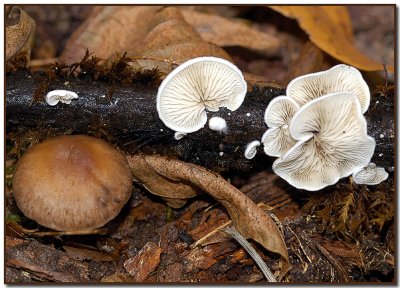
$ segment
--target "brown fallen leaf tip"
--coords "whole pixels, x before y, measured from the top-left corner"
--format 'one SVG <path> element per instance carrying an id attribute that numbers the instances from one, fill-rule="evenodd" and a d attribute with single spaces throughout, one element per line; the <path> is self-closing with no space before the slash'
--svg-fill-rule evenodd
<path id="1" fill-rule="evenodd" d="M 311 41 L 322 50 L 331 56 L 345 63 L 366 71 L 374 71 L 383 70 L 383 63 L 379 63 L 369 58 L 356 48 L 353 41 L 350 17 L 346 6 L 268 6 L 272 9 L 291 19 L 296 19 L 300 26 L 309 36 Z M 394 67 L 390 64 L 387 71 L 394 72 Z"/>

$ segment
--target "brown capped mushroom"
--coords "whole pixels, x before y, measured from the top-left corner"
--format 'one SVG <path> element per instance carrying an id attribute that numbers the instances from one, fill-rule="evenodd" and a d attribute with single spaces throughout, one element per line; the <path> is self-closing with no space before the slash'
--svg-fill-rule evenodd
<path id="1" fill-rule="evenodd" d="M 117 216 L 130 197 L 132 188 L 132 174 L 126 159 L 123 155 L 106 142 L 96 138 L 80 135 L 66 135 L 47 139 L 42 143 L 34 146 L 28 150 L 18 162 L 13 179 L 13 191 L 16 202 L 21 211 L 29 218 L 46 227 L 61 231 L 69 231 L 88 230 L 100 227 Z"/>

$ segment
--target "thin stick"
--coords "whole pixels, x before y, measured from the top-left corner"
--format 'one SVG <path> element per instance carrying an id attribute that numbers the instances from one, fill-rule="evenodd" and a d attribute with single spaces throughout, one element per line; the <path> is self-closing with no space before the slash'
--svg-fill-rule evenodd
<path id="1" fill-rule="evenodd" d="M 257 252 L 246 239 L 232 226 L 228 226 L 221 229 L 225 232 L 232 236 L 249 254 L 256 263 L 264 275 L 266 279 L 270 282 L 277 282 L 276 278 L 263 260 Z"/>

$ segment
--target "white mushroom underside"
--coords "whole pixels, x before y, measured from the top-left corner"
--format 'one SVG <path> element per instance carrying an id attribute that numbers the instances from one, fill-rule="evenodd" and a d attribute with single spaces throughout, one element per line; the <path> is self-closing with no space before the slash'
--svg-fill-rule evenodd
<path id="1" fill-rule="evenodd" d="M 356 69 L 350 66 L 341 64 L 328 69 L 330 70 L 309 74 L 296 78 L 289 83 L 287 87 L 287 95 L 295 100 L 300 106 L 314 99 L 327 94 L 338 92 L 349 92 L 356 95 L 361 105 L 362 114 L 366 112 L 369 106 L 370 100 L 370 92 L 368 86 L 362 77 L 361 73 Z"/>
<path id="2" fill-rule="evenodd" d="M 212 57 L 203 57 L 190 60 L 180 66 L 168 75 L 159 88 L 157 103 L 157 108 L 161 119 L 167 127 L 180 132 L 193 132 L 203 128 L 207 120 L 205 109 L 211 111 L 218 111 L 220 107 L 225 107 L 233 111 L 239 108 L 244 99 L 247 89 L 246 83 L 239 69 L 231 63 L 225 60 Z"/>
<path id="3" fill-rule="evenodd" d="M 286 96 L 278 96 L 271 101 L 266 109 L 264 116 L 264 122 L 271 128 L 267 130 L 262 137 L 261 141 L 264 146 L 264 151 L 268 156 L 280 157 L 292 147 L 296 142 L 291 136 L 288 128 L 292 118 L 299 109 L 299 105 L 291 98 Z"/>
<path id="4" fill-rule="evenodd" d="M 280 157 L 296 144 L 296 140 L 293 139 L 290 135 L 288 125 L 276 128 L 271 128 L 266 131 L 262 137 L 261 141 L 264 146 L 264 152 L 268 155 L 274 157 Z"/>
<path id="5" fill-rule="evenodd" d="M 355 183 L 360 184 L 373 185 L 377 185 L 382 182 L 386 180 L 388 178 L 388 174 L 383 167 L 376 167 L 375 163 L 370 163 L 365 167 L 354 172 L 352 176 Z"/>
<path id="6" fill-rule="evenodd" d="M 48 92 L 47 95 L 46 94 L 45 99 L 48 105 L 53 106 L 57 105 L 60 102 L 67 104 L 71 104 L 71 100 L 76 99 L 78 98 L 78 94 L 74 92 L 66 90 L 55 90 Z"/>
<path id="7" fill-rule="evenodd" d="M 261 145 L 260 141 L 255 140 L 255 141 L 250 142 L 247 146 L 244 154 L 246 159 L 250 159 L 254 158 L 257 152 L 257 147 Z"/>
<path id="8" fill-rule="evenodd" d="M 366 134 L 366 120 L 361 113 L 356 96 L 348 93 L 334 93 L 309 102 L 298 111 L 293 118 L 290 130 L 293 137 L 300 141 L 272 165 L 276 174 L 285 179 L 292 185 L 300 189 L 315 191 L 337 182 L 340 178 L 349 176 L 356 170 L 368 164 L 373 154 L 375 147 L 375 140 Z"/>
<path id="9" fill-rule="evenodd" d="M 289 123 L 295 113 L 299 110 L 299 106 L 292 98 L 285 96 L 278 96 L 271 101 L 267 107 L 264 116 L 264 120 L 268 127 L 279 127 Z"/>

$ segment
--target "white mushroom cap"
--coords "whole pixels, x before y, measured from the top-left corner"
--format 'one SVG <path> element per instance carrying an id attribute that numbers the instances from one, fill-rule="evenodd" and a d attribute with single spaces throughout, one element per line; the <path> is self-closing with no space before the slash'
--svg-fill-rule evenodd
<path id="1" fill-rule="evenodd" d="M 364 114 L 368 109 L 370 101 L 370 91 L 368 86 L 359 71 L 355 68 L 344 64 L 340 64 L 331 68 L 331 69 L 325 71 L 304 75 L 294 79 L 288 85 L 286 91 L 287 96 L 292 97 L 301 106 L 310 101 L 321 96 L 337 92 L 348 92 L 356 95 L 361 105 L 361 110 Z"/>
<path id="2" fill-rule="evenodd" d="M 288 129 L 292 118 L 299 109 L 299 105 L 291 98 L 286 96 L 278 96 L 271 101 L 267 107 L 264 116 L 265 123 L 270 127 L 263 135 L 261 141 L 264 145 L 264 151 L 268 156 L 280 157 L 292 147 L 293 147 L 296 142 L 291 136 Z"/>
<path id="3" fill-rule="evenodd" d="M 260 141 L 255 140 L 255 141 L 250 142 L 246 147 L 245 153 L 244 154 L 246 159 L 250 159 L 254 158 L 257 152 L 257 147 L 261 145 Z"/>
<path id="4" fill-rule="evenodd" d="M 214 131 L 223 131 L 223 132 L 227 130 L 227 126 L 226 122 L 223 118 L 214 116 L 216 117 L 211 117 L 208 124 L 210 129 Z"/>
<path id="5" fill-rule="evenodd" d="M 166 126 L 173 130 L 187 133 L 194 132 L 204 127 L 207 121 L 207 115 L 205 109 L 212 111 L 218 111 L 220 107 L 225 107 L 232 111 L 237 110 L 244 100 L 247 90 L 247 85 L 241 72 L 235 65 L 226 60 L 214 57 L 198 57 L 190 60 L 182 64 L 172 71 L 163 81 L 158 89 L 157 100 L 157 110 L 160 118 Z"/>
<path id="6" fill-rule="evenodd" d="M 362 168 L 355 171 L 352 176 L 354 181 L 358 184 L 374 185 L 378 185 L 380 183 L 384 181 L 388 178 L 388 174 L 383 167 L 376 167 L 375 163 L 371 162 L 367 166 Z"/>
<path id="7" fill-rule="evenodd" d="M 48 92 L 47 95 L 46 94 L 45 99 L 48 105 L 53 106 L 54 106 L 60 102 L 67 104 L 70 104 L 72 99 L 76 99 L 78 98 L 78 94 L 74 92 L 66 90 L 55 90 Z"/>
<path id="8" fill-rule="evenodd" d="M 364 167 L 369 163 L 375 148 L 375 140 L 367 134 L 367 127 L 365 118 L 361 113 L 360 104 L 355 95 L 348 93 L 333 93 L 308 102 L 294 115 L 290 128 L 290 132 L 293 138 L 300 141 L 286 153 L 275 161 L 273 165 L 274 172 L 295 187 L 312 191 L 318 190 L 335 183 L 341 178 L 349 176 L 357 169 Z"/>

